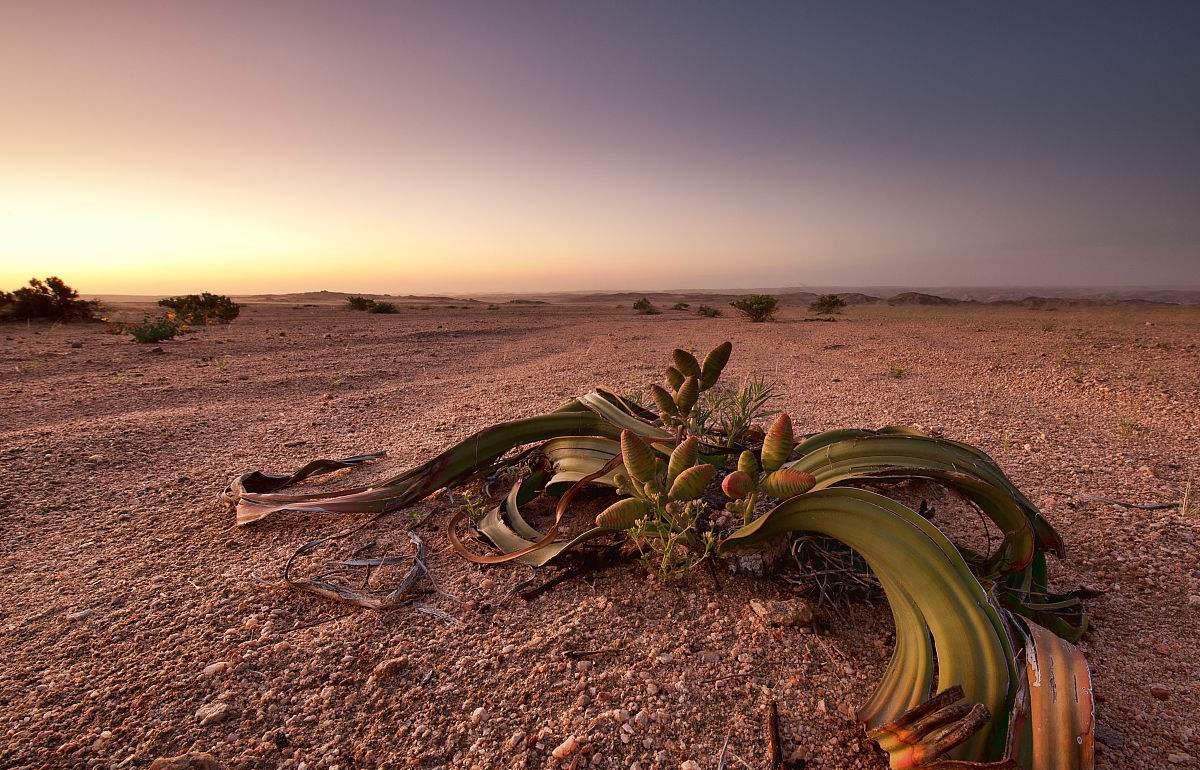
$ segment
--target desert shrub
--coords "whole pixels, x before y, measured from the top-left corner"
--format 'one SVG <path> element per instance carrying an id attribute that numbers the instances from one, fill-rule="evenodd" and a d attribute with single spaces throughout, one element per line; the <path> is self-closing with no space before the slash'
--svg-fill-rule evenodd
<path id="1" fill-rule="evenodd" d="M 372 306 L 369 308 L 368 312 L 375 314 L 394 314 L 398 313 L 398 307 L 393 303 L 384 301 L 382 302 L 374 302 Z"/>
<path id="2" fill-rule="evenodd" d="M 177 320 L 187 324 L 197 324 L 228 323 L 240 314 L 240 306 L 227 296 L 204 292 L 200 294 L 182 295 L 159 300 L 158 305 L 173 311 Z"/>
<path id="3" fill-rule="evenodd" d="M 649 299 L 644 297 L 633 303 L 634 312 L 640 315 L 652 315 L 659 314 L 661 311 L 651 303 Z"/>
<path id="4" fill-rule="evenodd" d="M 830 315 L 838 313 L 846 307 L 846 302 L 842 297 L 836 294 L 825 294 L 817 297 L 809 306 L 809 310 L 814 313 L 822 315 Z"/>
<path id="5" fill-rule="evenodd" d="M 347 298 L 346 303 L 348 309 L 355 311 L 370 311 L 372 307 L 376 304 L 376 301 L 367 297 L 355 295 Z"/>
<path id="6" fill-rule="evenodd" d="M 742 297 L 730 303 L 739 313 L 753 322 L 763 322 L 771 320 L 777 310 L 778 298 L 770 295 L 754 294 Z"/>
<path id="7" fill-rule="evenodd" d="M 672 307 L 673 310 L 687 310 L 690 308 L 690 304 L 686 302 L 676 302 Z"/>
<path id="8" fill-rule="evenodd" d="M 700 305 L 697 310 L 697 314 L 703 317 L 718 317 L 722 315 L 721 310 L 705 305 Z"/>
<path id="9" fill-rule="evenodd" d="M 30 279 L 29 284 L 12 292 L 0 291 L 0 320 L 22 321 L 35 320 L 46 320 L 59 322 L 90 321 L 97 320 L 95 315 L 99 308 L 99 303 L 80 299 L 76 290 L 68 286 L 59 277 L 51 276 L 44 281 L 34 278 Z"/>
<path id="10" fill-rule="evenodd" d="M 153 343 L 175 338 L 183 329 L 182 325 L 173 318 L 155 318 L 145 317 L 141 323 L 128 327 L 128 331 L 137 343 Z"/>

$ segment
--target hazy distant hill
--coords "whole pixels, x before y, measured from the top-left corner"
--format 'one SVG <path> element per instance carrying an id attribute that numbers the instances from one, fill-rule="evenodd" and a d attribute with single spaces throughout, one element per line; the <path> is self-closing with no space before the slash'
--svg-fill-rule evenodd
<path id="1" fill-rule="evenodd" d="M 745 294 L 764 293 L 776 295 L 784 307 L 806 307 L 821 294 L 836 293 L 851 306 L 885 301 L 892 305 L 953 305 L 963 303 L 1044 309 L 1060 307 L 1121 304 L 1200 305 L 1200 289 L 1023 287 L 1019 288 L 959 287 L 789 287 L 739 290 L 609 291 L 477 293 L 481 299 L 441 295 L 401 295 L 332 291 L 235 295 L 233 299 L 245 303 L 341 304 L 350 296 L 359 295 L 400 304 L 484 304 L 490 302 L 505 302 L 517 305 L 562 304 L 631 304 L 642 296 L 666 310 L 676 303 L 705 304 L 720 307 Z M 84 295 L 108 303 L 153 303 L 165 295 Z"/>
<path id="2" fill-rule="evenodd" d="M 891 297 L 887 301 L 889 305 L 949 305 L 960 304 L 960 300 L 919 292 L 904 292 Z"/>
<path id="3" fill-rule="evenodd" d="M 396 303 L 479 303 L 479 300 L 441 295 L 397 295 L 374 293 L 362 293 L 321 290 L 311 292 L 245 295 L 235 295 L 234 299 L 241 302 L 262 303 L 270 303 L 274 302 L 289 303 L 303 302 L 324 304 L 344 302 L 349 296 L 362 296 L 378 300 L 384 300 Z"/>

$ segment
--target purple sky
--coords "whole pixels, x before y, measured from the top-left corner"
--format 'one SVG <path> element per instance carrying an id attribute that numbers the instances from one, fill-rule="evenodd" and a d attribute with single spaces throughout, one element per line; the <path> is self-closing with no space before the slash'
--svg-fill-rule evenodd
<path id="1" fill-rule="evenodd" d="M 817 284 L 1200 286 L 1200 3 L 346 3 L 48 3 L 0 7 L 0 285 L 55 271 L 90 291 L 355 289 L 385 291 L 709 287 Z"/>

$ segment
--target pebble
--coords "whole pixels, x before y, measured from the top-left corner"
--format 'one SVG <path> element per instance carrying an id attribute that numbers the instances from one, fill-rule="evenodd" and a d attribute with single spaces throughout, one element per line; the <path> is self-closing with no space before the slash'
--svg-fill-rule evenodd
<path id="1" fill-rule="evenodd" d="M 1191 755 L 1184 753 L 1171 753 L 1167 758 L 1169 763 L 1178 765 L 1190 763 L 1193 759 Z"/>
<path id="2" fill-rule="evenodd" d="M 579 742 L 575 735 L 570 735 L 552 751 L 552 756 L 557 759 L 563 759 L 569 757 L 577 751 L 579 746 Z"/>
<path id="3" fill-rule="evenodd" d="M 210 754 L 198 752 L 189 752 L 175 757 L 160 757 L 150 763 L 147 770 L 224 770 L 224 766 L 220 763 Z"/>
<path id="4" fill-rule="evenodd" d="M 1170 696 L 1170 689 L 1160 684 L 1156 684 L 1149 687 L 1150 694 L 1155 698 L 1163 701 L 1168 700 Z"/>
<path id="5" fill-rule="evenodd" d="M 700 765 L 693 760 L 685 760 L 680 766 L 680 770 L 700 770 Z"/>
<path id="6" fill-rule="evenodd" d="M 197 710 L 195 715 L 201 726 L 219 723 L 232 716 L 233 710 L 232 706 L 227 703 L 218 701 L 213 703 L 206 704 L 202 706 Z"/>
<path id="7" fill-rule="evenodd" d="M 767 625 L 784 627 L 793 626 L 808 626 L 814 621 L 812 606 L 804 599 L 794 599 L 787 601 L 767 601 L 751 600 L 750 605 L 753 612 Z"/>
<path id="8" fill-rule="evenodd" d="M 470 721 L 474 726 L 479 724 L 486 718 L 486 711 L 484 707 L 478 707 L 470 714 Z"/>
<path id="9" fill-rule="evenodd" d="M 220 661 L 207 665 L 202 672 L 203 676 L 209 677 L 224 673 L 232 667 L 230 663 L 226 661 Z"/>
<path id="10" fill-rule="evenodd" d="M 522 729 L 517 729 L 509 738 L 506 742 L 505 745 L 508 750 L 512 750 L 521 746 L 525 742 L 526 736 L 526 732 Z"/>
<path id="11" fill-rule="evenodd" d="M 372 671 L 371 677 L 378 683 L 386 680 L 394 676 L 404 670 L 407 666 L 407 661 L 402 658 L 393 658 L 380 662 Z"/>

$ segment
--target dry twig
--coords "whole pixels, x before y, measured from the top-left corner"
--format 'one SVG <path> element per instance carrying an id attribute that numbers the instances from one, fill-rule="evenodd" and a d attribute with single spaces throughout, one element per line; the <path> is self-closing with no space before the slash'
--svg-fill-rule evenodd
<path id="1" fill-rule="evenodd" d="M 782 751 L 780 737 L 778 709 L 776 704 L 773 700 L 768 702 L 765 712 L 765 727 L 767 746 L 767 767 L 771 770 L 776 770 L 782 767 Z"/>

